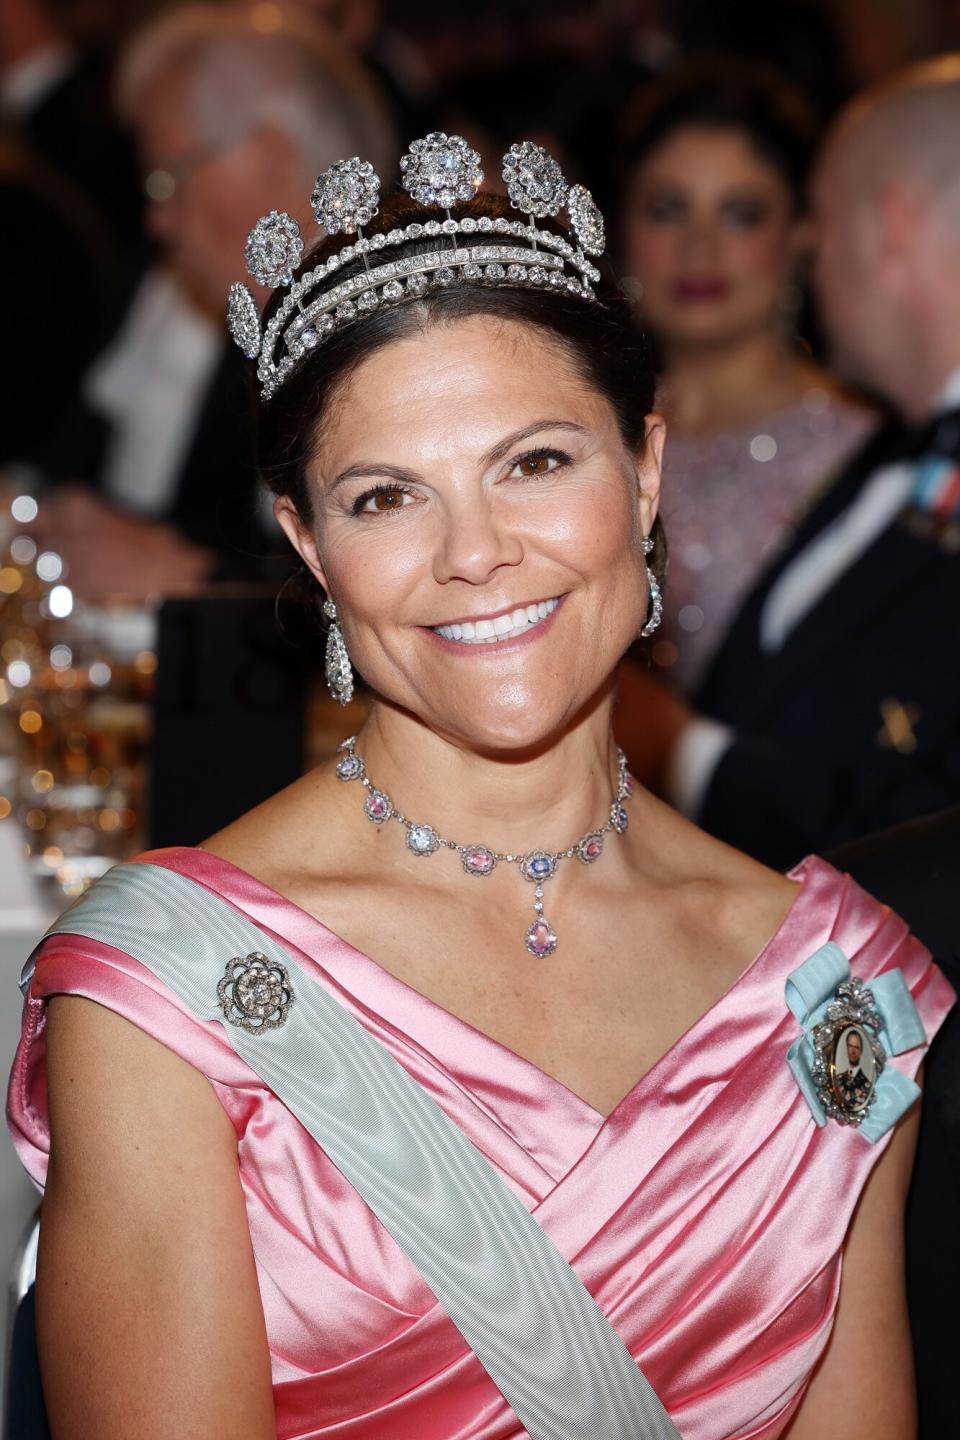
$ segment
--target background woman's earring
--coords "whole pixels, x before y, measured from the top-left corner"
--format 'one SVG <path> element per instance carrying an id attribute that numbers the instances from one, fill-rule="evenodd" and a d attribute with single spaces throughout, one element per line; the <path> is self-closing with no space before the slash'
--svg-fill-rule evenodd
<path id="1" fill-rule="evenodd" d="M 327 638 L 325 660 L 325 678 L 332 697 L 341 705 L 345 705 L 352 700 L 354 691 L 353 672 L 349 656 L 338 621 L 337 610 L 334 602 L 328 599 L 323 603 L 323 613 L 330 623 Z"/>
<path id="2" fill-rule="evenodd" d="M 642 637 L 648 637 L 653 634 L 661 622 L 663 610 L 661 589 L 656 577 L 647 563 L 646 570 L 648 593 L 648 618 L 640 633 Z M 654 540 L 648 536 L 643 539 L 643 554 L 648 557 L 654 549 Z"/>

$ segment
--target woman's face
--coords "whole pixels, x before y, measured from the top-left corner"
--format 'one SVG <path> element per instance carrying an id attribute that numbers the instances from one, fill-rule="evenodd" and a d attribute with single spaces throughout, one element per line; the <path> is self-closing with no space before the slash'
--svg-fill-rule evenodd
<path id="1" fill-rule="evenodd" d="M 316 518 L 310 531 L 302 528 L 288 502 L 278 501 L 278 514 L 288 535 L 335 602 L 351 657 L 379 696 L 415 714 L 437 732 L 477 752 L 534 748 L 559 733 L 603 687 L 620 656 L 639 631 L 646 609 L 645 563 L 640 544 L 656 513 L 662 424 L 653 416 L 642 458 L 626 452 L 609 403 L 578 378 L 561 346 L 536 328 L 481 316 L 432 326 L 374 352 L 349 376 L 335 396 L 308 471 Z"/>
<path id="2" fill-rule="evenodd" d="M 806 240 L 806 225 L 794 216 L 788 185 L 740 131 L 689 126 L 672 133 L 638 168 L 627 190 L 625 220 L 625 266 L 642 287 L 639 296 L 644 319 L 668 346 L 711 346 L 729 344 L 778 326 L 782 318 L 784 294 Z"/>

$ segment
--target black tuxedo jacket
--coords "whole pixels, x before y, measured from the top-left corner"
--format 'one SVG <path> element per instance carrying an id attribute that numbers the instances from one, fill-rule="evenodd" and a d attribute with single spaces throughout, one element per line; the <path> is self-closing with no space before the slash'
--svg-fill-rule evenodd
<path id="1" fill-rule="evenodd" d="M 914 1174 L 906 1214 L 907 1291 L 916 1366 L 921 1440 L 948 1440 L 960 1434 L 960 1381 L 956 1361 L 957 1324 L 953 1316 L 953 1298 L 960 1288 L 960 1004 L 949 1015 L 932 1043 L 925 1062 L 923 1103 Z M 896 911 L 931 950 L 956 989 L 960 989 L 960 805 L 929 819 L 909 823 L 830 852 L 827 858 L 840 869 L 850 872 L 860 885 Z"/>
<path id="2" fill-rule="evenodd" d="M 77 57 L 63 76 L 32 110 L 20 119 L 19 128 L 25 139 L 46 164 L 67 178 L 96 210 L 123 261 L 137 252 L 142 242 L 143 196 L 133 138 L 118 119 L 111 105 L 112 77 L 108 67 L 92 56 Z"/>
<path id="3" fill-rule="evenodd" d="M 225 336 L 222 354 L 208 385 L 169 505 L 157 518 L 175 527 L 186 538 L 216 551 L 220 557 L 215 579 L 283 578 L 291 571 L 289 546 L 281 534 L 273 535 L 263 524 L 255 462 L 255 400 L 249 372 L 250 364 Z M 52 434 L 30 456 L 54 483 L 79 479 L 99 490 L 112 430 L 110 422 L 91 408 L 80 395 L 53 427 Z"/>
<path id="4" fill-rule="evenodd" d="M 760 648 L 758 622 L 771 587 L 794 558 L 854 500 L 867 480 L 881 467 L 903 454 L 902 432 L 890 427 L 871 440 L 799 525 L 791 544 L 761 579 L 738 613 L 694 701 L 695 708 L 732 726 L 737 735 L 712 776 L 699 819 L 704 828 L 772 865 L 784 867 L 806 854 L 960 800 L 960 664 L 957 659 L 960 612 L 960 552 L 924 530 L 919 517 L 909 511 L 896 519 L 797 624 L 778 653 L 766 654 Z"/>

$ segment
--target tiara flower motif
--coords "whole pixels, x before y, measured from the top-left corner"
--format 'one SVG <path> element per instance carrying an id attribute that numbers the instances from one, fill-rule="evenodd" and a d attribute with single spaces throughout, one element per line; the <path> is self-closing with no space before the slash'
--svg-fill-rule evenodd
<path id="1" fill-rule="evenodd" d="M 380 179 L 370 162 L 362 162 L 357 156 L 335 163 L 318 177 L 311 198 L 311 205 L 317 224 L 325 229 L 330 236 L 343 232 L 350 235 L 369 223 L 379 209 Z"/>
<path id="2" fill-rule="evenodd" d="M 356 156 L 335 163 L 318 176 L 310 199 L 313 217 L 329 236 L 344 235 L 347 243 L 299 274 L 305 246 L 296 219 L 276 210 L 258 220 L 248 237 L 244 251 L 249 273 L 259 284 L 288 291 L 263 328 L 253 294 L 244 283 L 231 285 L 226 312 L 230 333 L 247 358 L 257 359 L 263 399 L 270 399 L 307 354 L 340 330 L 378 309 L 458 284 L 543 288 L 591 302 L 600 273 L 591 260 L 604 252 L 604 220 L 589 191 L 581 185 L 569 187 L 558 164 L 544 148 L 528 140 L 513 145 L 502 160 L 510 203 L 525 219 L 451 213 L 454 206 L 472 201 L 484 178 L 479 156 L 463 137 L 437 131 L 413 142 L 400 162 L 401 185 L 420 206 L 439 210 L 438 216 L 367 236 L 363 231 L 379 210 L 381 182 L 372 165 Z M 566 205 L 571 235 L 538 227 L 535 220 L 555 216 Z M 397 249 L 417 241 L 416 252 L 396 255 Z"/>
<path id="3" fill-rule="evenodd" d="M 415 140 L 400 161 L 403 188 L 421 205 L 437 205 L 449 210 L 454 204 L 471 200 L 482 183 L 483 177 L 479 154 L 471 148 L 463 137 L 456 135 L 449 136 L 443 132 L 432 132 L 423 139 Z"/>
<path id="4" fill-rule="evenodd" d="M 247 239 L 244 253 L 249 273 L 259 283 L 272 289 L 291 285 L 294 271 L 300 263 L 304 247 L 298 223 L 289 214 L 274 210 L 257 221 Z"/>
<path id="5" fill-rule="evenodd" d="M 511 146 L 503 160 L 503 178 L 507 185 L 508 194 L 513 207 L 538 218 L 557 215 L 567 196 L 568 187 L 559 165 L 544 148 L 530 141 L 524 141 Z"/>

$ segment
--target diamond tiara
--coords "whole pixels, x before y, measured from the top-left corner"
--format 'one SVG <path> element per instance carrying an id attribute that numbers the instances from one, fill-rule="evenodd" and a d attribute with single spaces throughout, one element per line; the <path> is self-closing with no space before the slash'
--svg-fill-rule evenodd
<path id="1" fill-rule="evenodd" d="M 589 257 L 600 257 L 606 244 L 603 218 L 589 191 L 581 185 L 568 186 L 556 161 L 540 146 L 526 140 L 512 146 L 503 158 L 503 175 L 511 205 L 527 220 L 452 215 L 452 208 L 473 199 L 484 179 L 478 155 L 461 136 L 435 132 L 413 143 L 400 161 L 401 185 L 418 204 L 445 211 L 444 220 L 430 220 L 367 236 L 362 231 L 379 211 L 381 180 L 370 164 L 354 157 L 336 162 L 318 177 L 310 199 L 314 218 L 329 236 L 357 237 L 293 281 L 306 248 L 296 219 L 276 210 L 258 220 L 248 236 L 244 253 L 249 274 L 262 286 L 289 290 L 264 329 L 252 291 L 242 282 L 231 286 L 227 307 L 228 325 L 234 340 L 248 358 L 257 360 L 262 400 L 271 398 L 304 356 L 339 330 L 379 308 L 457 284 L 540 287 L 592 301 L 600 273 Z M 563 207 L 568 213 L 573 240 L 535 225 L 535 220 L 556 216 Z M 429 250 L 391 260 L 381 255 L 411 240 L 436 240 Z M 336 273 L 353 259 L 362 259 L 363 269 L 343 280 Z"/>

